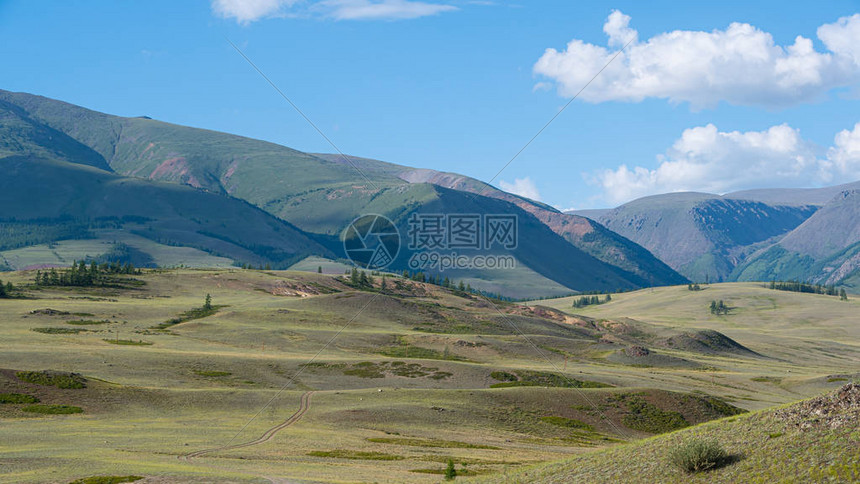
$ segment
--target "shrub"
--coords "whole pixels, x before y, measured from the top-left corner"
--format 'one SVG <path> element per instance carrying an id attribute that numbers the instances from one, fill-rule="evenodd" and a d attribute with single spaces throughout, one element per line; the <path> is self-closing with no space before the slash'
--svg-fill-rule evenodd
<path id="1" fill-rule="evenodd" d="M 23 411 L 32 413 L 47 414 L 72 414 L 81 413 L 84 411 L 79 407 L 67 405 L 56 405 L 37 404 L 33 405 L 29 405 L 22 408 Z"/>
<path id="2" fill-rule="evenodd" d="M 669 455 L 670 462 L 676 467 L 688 473 L 694 473 L 703 472 L 718 467 L 726 461 L 729 456 L 726 452 L 716 441 L 712 440 L 695 439 L 682 444 L 672 450 Z"/>
<path id="3" fill-rule="evenodd" d="M 593 427 L 587 423 L 574 419 L 556 416 L 543 416 L 541 420 L 552 425 L 563 427 L 593 431 Z"/>
<path id="4" fill-rule="evenodd" d="M 30 404 L 39 402 L 38 398 L 30 395 L 14 393 L 0 393 L 0 404 Z"/>
<path id="5" fill-rule="evenodd" d="M 140 340 L 134 341 L 136 340 L 120 339 L 114 339 L 104 338 L 103 341 L 112 344 L 118 345 L 137 346 L 149 346 L 154 344 L 151 342 Z"/>
<path id="6" fill-rule="evenodd" d="M 493 371 L 490 376 L 495 380 L 504 381 L 517 381 L 518 377 L 511 373 L 503 371 Z"/>
<path id="7" fill-rule="evenodd" d="M 52 327 L 42 327 L 40 328 L 31 328 L 32 331 L 47 334 L 78 334 L 84 332 L 89 332 L 89 330 L 80 328 L 74 328 Z"/>
<path id="8" fill-rule="evenodd" d="M 82 375 L 75 373 L 66 373 L 50 371 L 20 371 L 16 373 L 17 378 L 25 382 L 37 384 L 45 386 L 55 386 L 62 389 L 81 389 L 86 387 L 86 380 Z"/>

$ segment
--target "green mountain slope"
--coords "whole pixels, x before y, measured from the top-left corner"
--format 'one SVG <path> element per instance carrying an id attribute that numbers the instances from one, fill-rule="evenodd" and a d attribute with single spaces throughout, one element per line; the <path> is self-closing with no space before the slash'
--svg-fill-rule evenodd
<path id="1" fill-rule="evenodd" d="M 336 237 L 357 216 L 368 213 L 379 213 L 401 221 L 413 211 L 437 210 L 441 213 L 461 213 L 468 207 L 476 213 L 518 213 L 523 224 L 520 235 L 526 242 L 515 253 L 520 263 L 550 281 L 576 290 L 602 290 L 682 283 L 685 279 L 637 245 L 583 218 L 561 214 L 550 207 L 492 189 L 482 197 L 474 196 L 475 189 L 440 180 L 438 171 L 426 179 L 409 175 L 421 171 L 381 162 L 308 154 L 274 144 L 222 133 L 179 126 L 144 118 L 125 118 L 107 115 L 38 96 L 0 91 L 0 100 L 48 129 L 62 133 L 104 160 L 115 173 L 125 176 L 177 183 L 244 200 L 305 231 L 317 234 L 341 258 Z M 399 270 L 407 267 L 401 257 L 393 267 Z M 466 184 L 477 188 L 481 182 L 468 179 Z M 459 274 L 466 279 L 477 275 L 473 271 Z M 25 146 L 21 152 L 32 152 Z"/>
<path id="2" fill-rule="evenodd" d="M 754 254 L 736 270 L 734 277 L 738 280 L 800 280 L 825 284 L 839 284 L 860 274 L 860 223 L 857 218 L 860 213 L 860 190 L 847 190 L 840 193 L 802 224 L 782 238 L 775 244 Z"/>
<path id="3" fill-rule="evenodd" d="M 514 205 L 537 218 L 554 232 L 585 253 L 634 275 L 648 285 L 668 285 L 687 283 L 686 279 L 641 246 L 589 219 L 578 215 L 563 213 L 548 205 L 506 192 L 475 179 L 457 174 L 425 169 L 416 169 L 365 158 L 349 157 L 349 163 L 364 172 L 399 178 L 410 183 L 428 183 L 459 191 L 505 201 Z M 321 158 L 334 162 L 346 163 L 341 155 L 325 154 L 316 154 Z"/>
<path id="4" fill-rule="evenodd" d="M 708 279 L 712 281 L 730 280 L 732 271 L 749 254 L 776 237 L 782 236 L 797 227 L 815 212 L 816 207 L 809 205 L 796 206 L 772 205 L 757 201 L 729 199 L 715 195 L 700 193 L 673 193 L 642 198 L 606 212 L 597 212 L 597 220 L 608 228 L 630 239 L 651 251 L 670 266 L 691 279 L 701 281 Z"/>
<path id="5" fill-rule="evenodd" d="M 49 226 L 66 223 L 86 227 L 85 233 L 68 234 L 68 238 L 96 237 L 99 230 L 119 228 L 165 245 L 194 247 L 241 262 L 285 267 L 310 254 L 332 255 L 329 251 L 296 228 L 242 201 L 180 185 L 123 177 L 92 167 L 32 156 L 11 156 L 0 159 L 0 203 L 3 221 L 13 221 L 8 230 L 33 231 L 34 227 Z"/>

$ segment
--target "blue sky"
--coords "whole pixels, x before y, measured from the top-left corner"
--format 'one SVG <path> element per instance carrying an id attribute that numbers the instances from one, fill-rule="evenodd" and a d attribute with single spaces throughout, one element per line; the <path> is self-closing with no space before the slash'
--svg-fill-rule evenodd
<path id="1" fill-rule="evenodd" d="M 536 2 L 429 0 L 227 0 L 185 2 L 13 1 L 0 1 L 0 88 L 44 95 L 121 116 L 147 115 L 160 120 L 261 138 L 313 153 L 334 150 L 264 82 L 224 39 L 234 42 L 346 153 L 409 165 L 462 173 L 487 181 L 628 41 L 633 42 L 494 183 L 563 208 L 605 207 L 653 193 L 682 190 L 728 191 L 763 186 L 814 186 L 860 180 L 860 14 L 860 1 L 835 1 L 796 6 L 786 2 L 685 2 L 579 2 L 544 0 Z"/>

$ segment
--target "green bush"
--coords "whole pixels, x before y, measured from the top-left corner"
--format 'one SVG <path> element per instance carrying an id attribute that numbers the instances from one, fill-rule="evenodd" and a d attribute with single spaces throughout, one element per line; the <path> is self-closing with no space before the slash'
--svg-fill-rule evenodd
<path id="1" fill-rule="evenodd" d="M 671 450 L 669 457 L 669 461 L 676 467 L 687 473 L 697 473 L 706 471 L 718 467 L 727 461 L 728 457 L 727 453 L 716 441 L 712 440 L 695 439 L 682 444 Z"/>
<path id="2" fill-rule="evenodd" d="M 494 371 L 489 375 L 494 379 L 500 381 L 517 381 L 518 377 L 511 373 L 503 371 Z"/>
<path id="3" fill-rule="evenodd" d="M 16 373 L 17 378 L 25 382 L 37 384 L 45 386 L 55 386 L 62 389 L 81 389 L 86 387 L 86 380 L 82 375 L 75 373 L 68 373 L 49 371 L 20 371 Z"/>
<path id="4" fill-rule="evenodd" d="M 138 346 L 146 346 L 153 345 L 153 343 L 141 340 L 114 339 L 105 338 L 102 340 L 111 344 L 119 345 Z"/>
<path id="5" fill-rule="evenodd" d="M 39 402 L 38 398 L 30 395 L 14 393 L 0 393 L 0 404 L 30 404 Z"/>
<path id="6" fill-rule="evenodd" d="M 47 414 L 72 414 L 81 413 L 84 411 L 79 407 L 67 405 L 53 405 L 38 404 L 34 405 L 29 405 L 22 408 L 23 411 L 32 413 Z"/>
<path id="7" fill-rule="evenodd" d="M 586 430 L 593 431 L 593 427 L 587 423 L 574 419 L 556 416 L 545 416 L 540 418 L 542 421 L 550 424 L 562 427 Z"/>
<path id="8" fill-rule="evenodd" d="M 47 334 L 78 334 L 84 332 L 89 332 L 90 330 L 79 328 L 50 327 L 42 327 L 38 328 L 31 328 L 32 331 Z"/>

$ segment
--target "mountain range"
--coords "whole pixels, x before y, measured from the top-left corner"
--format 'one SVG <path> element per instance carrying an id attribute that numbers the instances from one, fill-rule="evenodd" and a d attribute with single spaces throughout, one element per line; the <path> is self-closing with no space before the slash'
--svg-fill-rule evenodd
<path id="1" fill-rule="evenodd" d="M 180 249 L 193 252 L 199 266 L 213 263 L 287 268 L 311 256 L 347 262 L 339 236 L 354 219 L 365 214 L 381 214 L 391 219 L 404 237 L 409 231 L 409 218 L 417 214 L 514 214 L 518 221 L 518 246 L 508 253 L 517 258 L 515 270 L 457 269 L 441 274 L 479 288 L 514 297 L 539 297 L 579 291 L 605 291 L 709 281 L 795 279 L 854 287 L 860 280 L 860 230 L 856 221 L 860 182 L 817 189 L 762 189 L 727 194 L 675 193 L 646 197 L 612 209 L 564 213 L 548 205 L 504 191 L 468 176 L 337 154 L 307 153 L 269 142 L 139 117 L 119 117 L 39 96 L 0 90 L 0 205 L 0 267 L 19 269 L 69 263 L 69 257 L 97 257 L 121 244 L 151 266 L 187 259 L 174 253 Z M 409 259 L 417 251 L 404 247 L 389 268 L 398 271 L 410 268 Z M 31 250 L 63 241 L 82 241 L 63 250 Z"/>
<path id="2" fill-rule="evenodd" d="M 658 195 L 635 200 L 614 209 L 582 211 L 577 212 L 640 244 L 688 278 L 699 282 L 793 280 L 857 288 L 860 280 L 860 181 L 835 186 L 813 189 L 772 189 L 750 190 L 721 195 L 687 192 Z"/>
<path id="3" fill-rule="evenodd" d="M 284 268 L 310 255 L 343 259 L 344 253 L 337 236 L 358 216 L 369 213 L 387 215 L 406 235 L 409 217 L 414 213 L 509 214 L 518 217 L 518 247 L 512 251 L 518 268 L 502 275 L 498 271 L 459 269 L 446 274 L 479 288 L 491 287 L 501 293 L 522 297 L 592 290 L 607 291 L 687 282 L 685 278 L 635 243 L 586 218 L 562 213 L 552 207 L 504 192 L 467 177 L 360 158 L 306 153 L 271 143 L 228 134 L 170 124 L 143 117 L 129 118 L 109 115 L 35 95 L 0 91 L 0 161 L 4 169 L 1 217 L 5 234 L 0 240 L 0 251 L 53 242 L 69 238 L 69 230 L 58 232 L 57 226 L 74 225 L 73 238 L 101 239 L 132 233 L 136 239 L 120 238 L 144 252 L 149 248 L 139 238 L 168 247 L 189 247 L 242 264 Z M 407 269 L 411 250 L 402 250 L 390 268 L 397 270 Z"/>

